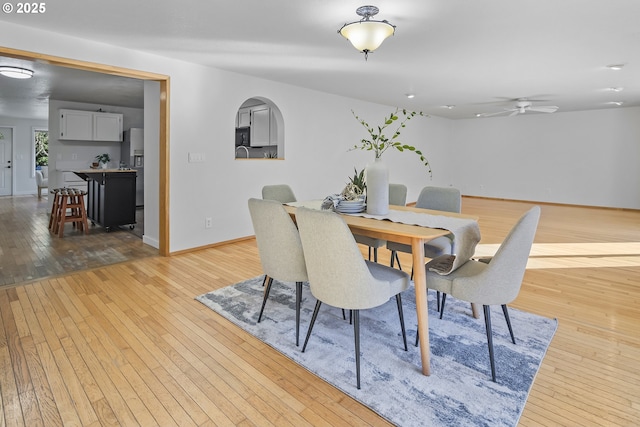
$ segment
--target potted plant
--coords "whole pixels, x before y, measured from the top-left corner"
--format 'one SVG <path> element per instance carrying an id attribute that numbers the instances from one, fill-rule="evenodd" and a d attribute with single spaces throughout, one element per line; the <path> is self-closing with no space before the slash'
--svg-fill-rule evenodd
<path id="1" fill-rule="evenodd" d="M 111 159 L 109 154 L 107 153 L 102 153 L 104 154 L 97 155 L 95 158 L 101 165 L 102 168 L 105 169 L 107 168 L 108 162 L 110 162 Z"/>
<path id="2" fill-rule="evenodd" d="M 341 196 L 344 200 L 350 201 L 357 200 L 363 200 L 366 187 L 365 176 L 365 169 L 359 172 L 354 168 L 355 175 L 349 178 L 349 182 L 342 191 Z"/>
<path id="3" fill-rule="evenodd" d="M 429 117 L 423 113 L 396 108 L 396 110 L 387 117 L 385 117 L 384 124 L 380 126 L 371 126 L 352 111 L 353 115 L 367 131 L 371 139 L 361 139 L 360 143 L 353 146 L 350 150 L 359 149 L 375 152 L 375 162 L 366 167 L 366 176 L 368 188 L 367 193 L 367 212 L 376 215 L 388 214 L 388 170 L 381 160 L 382 154 L 391 147 L 401 152 L 407 151 L 412 152 L 419 156 L 420 161 L 427 167 L 430 177 L 432 173 L 430 164 L 421 151 L 410 145 L 404 144 L 398 140 L 402 129 L 406 127 L 407 122 L 416 116 Z M 385 130 L 399 120 L 400 122 L 389 138 L 385 134 Z"/>

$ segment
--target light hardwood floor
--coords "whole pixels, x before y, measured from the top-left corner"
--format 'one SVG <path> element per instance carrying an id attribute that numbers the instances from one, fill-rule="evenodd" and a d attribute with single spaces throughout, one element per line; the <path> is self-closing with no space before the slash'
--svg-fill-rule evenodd
<path id="1" fill-rule="evenodd" d="M 385 421 L 349 397 L 320 380 L 192 299 L 197 295 L 261 274 L 255 241 L 250 240 L 166 258 L 155 256 L 0 288 L 0 425 L 50 426 L 63 425 L 211 426 L 215 425 L 268 426 L 388 425 Z M 542 205 L 542 216 L 522 290 L 512 306 L 559 320 L 559 327 L 537 376 L 519 425 L 523 426 L 638 426 L 640 412 L 640 212 L 618 210 Z M 483 236 L 478 252 L 492 253 L 519 216 L 530 207 L 529 203 L 463 198 L 463 212 L 478 215 Z M 381 262 L 388 262 L 388 251 L 381 250 Z M 410 259 L 402 254 L 403 265 L 410 266 Z"/>

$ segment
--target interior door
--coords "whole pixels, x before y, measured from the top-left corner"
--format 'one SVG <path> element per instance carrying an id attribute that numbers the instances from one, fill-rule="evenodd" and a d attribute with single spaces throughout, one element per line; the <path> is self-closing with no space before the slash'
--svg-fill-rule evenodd
<path id="1" fill-rule="evenodd" d="M 0 196 L 12 195 L 12 129 L 0 127 L 0 151 L 0 175 Z"/>

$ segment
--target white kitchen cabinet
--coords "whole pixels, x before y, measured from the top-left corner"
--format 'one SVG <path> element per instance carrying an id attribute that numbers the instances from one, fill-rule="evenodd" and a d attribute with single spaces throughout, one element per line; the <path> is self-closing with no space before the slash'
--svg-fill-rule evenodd
<path id="1" fill-rule="evenodd" d="M 253 107 L 251 110 L 251 127 L 250 146 L 255 147 L 270 146 L 270 108 L 265 106 L 263 107 Z"/>
<path id="2" fill-rule="evenodd" d="M 66 110 L 60 109 L 60 134 L 59 139 L 70 140 L 93 140 L 93 113 L 88 111 Z"/>
<path id="3" fill-rule="evenodd" d="M 60 131 L 59 140 L 65 140 L 98 141 L 122 141 L 123 115 L 118 113 L 109 113 L 62 109 L 59 110 L 60 116 Z"/>
<path id="4" fill-rule="evenodd" d="M 122 118 L 123 118 L 122 114 L 112 113 L 105 113 L 100 112 L 96 113 L 93 113 L 93 141 L 122 141 L 122 133 L 123 129 Z"/>
<path id="5" fill-rule="evenodd" d="M 251 118 L 250 116 L 251 112 L 251 108 L 241 108 L 238 112 L 237 119 L 237 123 L 236 127 L 246 127 L 250 126 L 251 122 Z"/>

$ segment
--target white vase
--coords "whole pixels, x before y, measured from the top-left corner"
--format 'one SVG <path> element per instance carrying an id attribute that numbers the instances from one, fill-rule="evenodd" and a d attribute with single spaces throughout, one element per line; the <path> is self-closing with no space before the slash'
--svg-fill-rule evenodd
<path id="1" fill-rule="evenodd" d="M 101 165 L 102 169 L 107 169 L 108 163 L 106 162 L 102 162 Z"/>
<path id="2" fill-rule="evenodd" d="M 374 162 L 370 164 L 366 167 L 367 203 L 367 213 L 373 215 L 383 215 L 389 213 L 389 176 L 388 169 L 381 159 L 376 158 Z"/>

